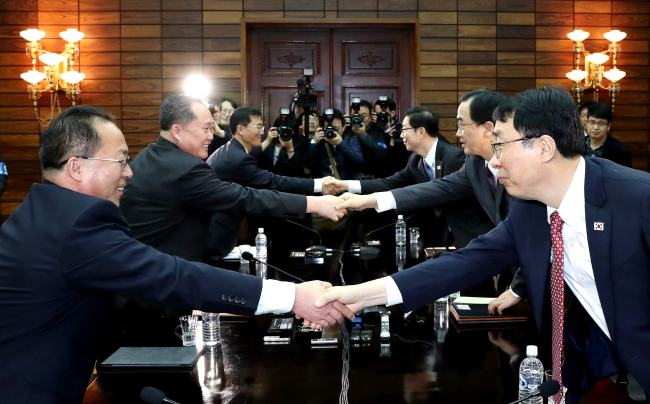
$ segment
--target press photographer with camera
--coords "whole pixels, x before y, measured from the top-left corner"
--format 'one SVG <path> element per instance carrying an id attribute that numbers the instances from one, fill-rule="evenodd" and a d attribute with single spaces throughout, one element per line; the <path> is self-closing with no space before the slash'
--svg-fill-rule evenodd
<path id="1" fill-rule="evenodd" d="M 261 145 L 261 152 L 257 153 L 257 159 L 260 167 L 278 175 L 293 177 L 304 177 L 303 161 L 304 153 L 304 142 L 303 137 L 299 135 L 299 128 L 298 121 L 288 108 L 282 108 L 280 116 L 277 117 Z"/>
<path id="2" fill-rule="evenodd" d="M 411 152 L 405 146 L 403 141 L 400 136 L 402 132 L 402 124 L 396 117 L 397 106 L 394 100 L 386 96 L 380 96 L 378 101 L 374 105 L 374 110 L 372 114 L 372 123 L 384 132 L 388 148 L 387 163 L 387 168 L 391 175 L 401 170 L 408 162 Z"/>
<path id="3" fill-rule="evenodd" d="M 304 160 L 307 167 L 311 169 L 313 177 L 317 178 L 331 176 L 344 180 L 355 178 L 356 169 L 363 164 L 363 155 L 358 139 L 353 135 L 346 131 L 345 117 L 340 110 L 328 108 L 321 117 L 314 136 L 307 149 Z"/>
<path id="4" fill-rule="evenodd" d="M 207 106 L 213 117 L 215 124 L 213 128 L 213 133 L 214 137 L 208 148 L 208 156 L 232 139 L 232 134 L 229 127 L 229 121 L 232 114 L 237 107 L 237 103 L 233 100 L 228 98 L 222 98 L 220 103 L 214 104 L 210 101 Z"/>
<path id="5" fill-rule="evenodd" d="M 357 173 L 358 179 L 382 178 L 392 173 L 386 167 L 388 152 L 387 141 L 384 132 L 375 125 L 371 125 L 372 119 L 371 111 L 373 106 L 366 100 L 354 97 L 352 101 L 349 118 L 350 126 L 346 132 L 353 134 L 358 139 L 362 150 L 364 163 L 362 169 Z"/>

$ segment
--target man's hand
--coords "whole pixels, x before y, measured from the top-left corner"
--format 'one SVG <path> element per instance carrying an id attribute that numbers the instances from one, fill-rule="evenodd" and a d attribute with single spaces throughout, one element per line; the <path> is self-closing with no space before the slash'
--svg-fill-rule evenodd
<path id="1" fill-rule="evenodd" d="M 334 177 L 328 176 L 329 177 L 324 177 L 321 179 L 322 183 L 322 194 L 325 195 L 335 195 L 339 193 L 336 186 L 333 184 L 337 181 Z"/>
<path id="2" fill-rule="evenodd" d="M 216 122 L 215 123 L 213 127 L 213 134 L 221 138 L 224 138 L 225 134 L 225 131 L 220 128 Z"/>
<path id="3" fill-rule="evenodd" d="M 313 281 L 296 285 L 296 295 L 294 305 L 292 309 L 297 318 L 304 318 L 304 326 L 314 328 L 334 326 L 337 323 L 343 323 L 345 316 L 351 320 L 355 317 L 353 312 L 343 304 L 336 302 L 322 306 L 317 308 L 314 303 L 322 294 L 327 292 L 327 287 L 333 286 L 327 282 Z"/>
<path id="4" fill-rule="evenodd" d="M 366 128 L 362 126 L 363 127 L 352 127 L 352 130 L 354 134 L 358 137 L 359 137 L 363 136 L 366 132 Z"/>
<path id="5" fill-rule="evenodd" d="M 498 312 L 501 316 L 503 310 L 508 308 L 518 303 L 521 299 L 521 297 L 516 297 L 512 294 L 510 288 L 504 292 L 497 298 L 493 300 L 489 303 L 488 309 L 491 314 L 495 314 L 495 309 L 498 308 Z"/>
<path id="6" fill-rule="evenodd" d="M 318 143 L 322 140 L 325 139 L 324 132 L 322 128 L 318 128 L 315 133 L 313 138 L 316 143 Z"/>
<path id="7" fill-rule="evenodd" d="M 329 218 L 334 221 L 337 221 L 344 216 L 348 212 L 344 209 L 337 209 L 337 205 L 343 202 L 339 197 L 328 195 L 330 196 L 323 196 L 319 197 L 309 196 L 307 198 L 307 208 L 306 213 L 317 213 L 322 216 Z"/>
<path id="8" fill-rule="evenodd" d="M 349 193 L 346 193 L 338 197 L 345 202 L 338 205 L 336 209 L 343 210 L 362 210 L 370 208 L 378 209 L 377 199 L 374 194 L 364 195 L 357 195 Z M 345 186 L 347 187 L 347 180 Z"/>
<path id="9" fill-rule="evenodd" d="M 372 281 L 357 285 L 334 287 L 329 287 L 326 292 L 315 302 L 315 306 L 319 308 L 331 303 L 337 301 L 347 306 L 351 311 L 355 313 L 366 307 L 378 305 L 385 305 L 388 301 L 383 279 L 377 279 Z"/>
<path id="10" fill-rule="evenodd" d="M 332 145 L 337 146 L 335 145 L 339 145 L 342 141 L 342 138 L 338 132 L 335 132 L 336 137 L 329 139 L 331 138 L 325 138 L 326 141 Z"/>

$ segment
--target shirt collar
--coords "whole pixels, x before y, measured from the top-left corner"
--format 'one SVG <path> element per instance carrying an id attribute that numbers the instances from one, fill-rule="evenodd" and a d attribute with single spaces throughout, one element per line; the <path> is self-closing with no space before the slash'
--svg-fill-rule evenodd
<path id="1" fill-rule="evenodd" d="M 498 171 L 498 169 L 493 167 L 490 163 L 490 161 L 488 160 L 485 161 L 485 166 L 488 167 L 488 168 L 492 174 L 495 178 L 496 179 Z"/>
<path id="2" fill-rule="evenodd" d="M 437 145 L 439 141 L 438 138 L 435 138 L 435 142 L 434 144 L 429 151 L 426 157 L 425 158 L 426 163 L 431 167 L 434 172 L 435 172 L 435 160 Z"/>
<path id="3" fill-rule="evenodd" d="M 585 159 L 581 157 L 575 172 L 571 183 L 557 211 L 563 221 L 573 229 L 586 237 L 585 206 L 584 188 L 585 182 Z M 547 219 L 550 224 L 550 216 L 556 209 L 547 205 Z"/>

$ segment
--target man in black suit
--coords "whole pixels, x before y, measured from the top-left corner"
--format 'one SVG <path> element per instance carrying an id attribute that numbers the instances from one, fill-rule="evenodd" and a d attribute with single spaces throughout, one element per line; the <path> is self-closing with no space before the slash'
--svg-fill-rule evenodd
<path id="1" fill-rule="evenodd" d="M 156 143 L 151 144 L 134 159 L 132 166 L 135 176 L 128 181 L 121 202 L 121 208 L 131 228 L 134 238 L 161 251 L 193 261 L 201 261 L 206 248 L 219 258 L 229 253 L 236 243 L 239 226 L 244 215 L 267 218 L 302 218 L 307 213 L 316 212 L 337 221 L 342 214 L 335 215 L 334 205 L 339 199 L 332 196 L 320 197 L 285 194 L 274 191 L 244 188 L 239 185 L 219 180 L 212 169 L 202 159 L 207 158 L 207 148 L 212 139 L 213 117 L 200 100 L 181 95 L 174 95 L 162 102 L 160 115 L 161 133 Z M 224 213 L 212 234 L 218 234 L 220 239 L 206 239 L 211 216 L 216 212 Z"/>
<path id="2" fill-rule="evenodd" d="M 587 132 L 588 136 L 585 139 L 586 143 L 585 156 L 605 158 L 623 166 L 632 168 L 632 158 L 630 150 L 620 141 L 608 134 L 611 128 L 612 108 L 605 104 L 598 104 L 589 108 L 587 114 Z"/>
<path id="3" fill-rule="evenodd" d="M 191 309 L 252 315 L 276 311 L 304 311 L 305 318 L 316 317 L 323 326 L 344 320 L 330 309 L 320 313 L 312 310 L 314 301 L 328 284 L 322 283 L 298 284 L 270 281 L 185 260 L 162 253 L 131 238 L 129 227 L 118 207 L 125 184 L 132 174 L 125 139 L 108 112 L 92 106 L 72 106 L 53 120 L 41 136 L 39 152 L 44 184 L 34 184 L 22 203 L 0 229 L 0 349 L 0 390 L 3 402 L 15 404 L 81 404 L 96 356 L 102 322 L 112 304 L 114 295 L 119 294 Z"/>
<path id="4" fill-rule="evenodd" d="M 261 139 L 264 132 L 264 126 L 262 122 L 262 115 L 260 111 L 249 107 L 243 107 L 236 110 L 230 118 L 230 125 L 233 135 L 233 139 L 213 153 L 206 161 L 214 171 L 219 180 L 236 183 L 245 187 L 259 189 L 268 189 L 295 194 L 310 195 L 323 192 L 323 186 L 328 184 L 332 177 L 313 179 L 289 177 L 274 174 L 259 167 L 257 160 L 251 153 L 253 148 L 260 147 L 262 143 Z M 287 157 L 294 157 L 295 149 L 287 150 Z"/>
<path id="5" fill-rule="evenodd" d="M 364 163 L 361 171 L 366 178 L 382 178 L 394 173 L 389 172 L 387 161 L 388 151 L 387 138 L 382 130 L 376 126 L 371 124 L 372 116 L 372 106 L 368 100 L 361 100 L 358 113 L 363 118 L 363 122 L 362 126 L 349 125 L 348 133 L 343 135 L 351 134 L 355 135 L 359 141 L 363 154 L 363 159 Z M 352 108 L 349 112 L 352 116 L 355 112 Z"/>
<path id="6" fill-rule="evenodd" d="M 384 198 L 391 198 L 391 193 L 414 184 L 435 183 L 462 168 L 465 161 L 463 150 L 439 139 L 439 119 L 436 113 L 424 107 L 414 107 L 407 111 L 403 123 L 402 137 L 407 150 L 413 151 L 406 167 L 399 172 L 387 178 L 361 181 L 335 181 L 334 184 L 340 192 L 346 190 L 354 193 L 369 194 L 376 192 L 384 192 Z M 437 231 L 442 245 L 447 244 L 447 223 L 458 244 L 463 247 L 479 235 L 488 231 L 493 227 L 488 216 L 479 205 L 476 196 L 469 191 L 463 196 L 444 201 L 429 195 L 417 195 L 421 205 L 416 209 L 431 208 L 434 204 L 436 214 L 433 223 L 437 223 Z M 352 205 L 355 197 L 347 193 L 344 199 L 352 199 L 345 202 L 357 209 L 365 206 Z M 428 227 L 432 225 L 432 220 L 428 218 L 422 220 Z M 367 199 L 375 198 L 371 194 Z M 384 211 L 389 209 L 378 209 Z"/>

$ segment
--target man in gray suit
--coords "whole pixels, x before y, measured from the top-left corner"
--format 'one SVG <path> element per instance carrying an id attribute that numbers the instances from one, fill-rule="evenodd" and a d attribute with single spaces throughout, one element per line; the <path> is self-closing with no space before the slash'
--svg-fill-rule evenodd
<path id="1" fill-rule="evenodd" d="M 452 202 L 475 195 L 481 206 L 492 222 L 490 230 L 507 216 L 510 197 L 503 186 L 495 181 L 496 172 L 488 162 L 494 154 L 490 142 L 495 140 L 493 135 L 494 125 L 492 113 L 495 109 L 507 97 L 497 92 L 485 89 L 481 89 L 463 93 L 457 114 L 458 127 L 457 134 L 466 156 L 465 164 L 459 171 L 439 179 L 386 192 L 381 192 L 363 196 L 346 193 L 341 198 L 347 200 L 338 207 L 356 210 L 374 208 L 380 212 L 395 208 L 398 213 L 419 209 L 423 207 Z M 514 304 L 520 299 L 507 291 L 498 299 L 504 299 L 503 308 L 507 307 L 506 302 Z M 336 184 L 340 190 L 347 189 L 348 184 Z"/>

